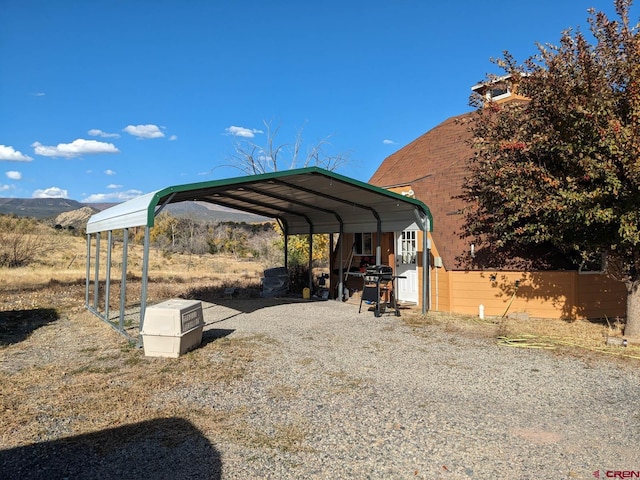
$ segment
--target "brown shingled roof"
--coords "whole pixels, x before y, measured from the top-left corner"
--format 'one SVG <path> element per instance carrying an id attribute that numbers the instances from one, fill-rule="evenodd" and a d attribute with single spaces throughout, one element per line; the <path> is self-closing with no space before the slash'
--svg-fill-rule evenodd
<path id="1" fill-rule="evenodd" d="M 369 181 L 373 185 L 384 187 L 407 185 L 413 189 L 416 197 L 427 205 L 433 214 L 433 229 L 432 238 L 446 268 L 450 270 L 459 268 L 456 258 L 469 250 L 468 241 L 459 238 L 463 222 L 463 216 L 458 212 L 464 205 L 463 201 L 454 197 L 462 193 L 462 184 L 467 171 L 467 162 L 473 155 L 473 151 L 468 142 L 471 138 L 469 127 L 473 113 L 469 113 L 450 118 L 385 159 Z"/>

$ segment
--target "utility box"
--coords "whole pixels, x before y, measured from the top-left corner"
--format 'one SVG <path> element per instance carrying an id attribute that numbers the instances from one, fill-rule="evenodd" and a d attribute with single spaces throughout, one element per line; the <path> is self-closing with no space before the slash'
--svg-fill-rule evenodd
<path id="1" fill-rule="evenodd" d="M 146 356 L 167 357 L 176 358 L 201 344 L 204 322 L 201 302 L 197 301 L 178 299 L 171 299 L 147 308 L 141 333 Z"/>

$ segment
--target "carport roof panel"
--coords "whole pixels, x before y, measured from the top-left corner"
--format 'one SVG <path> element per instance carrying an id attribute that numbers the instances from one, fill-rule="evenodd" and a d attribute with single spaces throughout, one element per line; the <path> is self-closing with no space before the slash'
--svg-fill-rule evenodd
<path id="1" fill-rule="evenodd" d="M 153 226 L 157 206 L 183 201 L 204 201 L 282 220 L 290 234 L 300 234 L 309 233 L 311 223 L 314 233 L 330 233 L 340 231 L 340 221 L 345 232 L 376 231 L 378 217 L 383 231 L 398 231 L 428 220 L 428 228 L 432 229 L 432 219 L 428 207 L 421 202 L 317 167 L 307 168 L 191 184 L 173 186 L 147 194 L 111 208 L 92 216 L 87 226 L 88 233 L 135 226 Z"/>

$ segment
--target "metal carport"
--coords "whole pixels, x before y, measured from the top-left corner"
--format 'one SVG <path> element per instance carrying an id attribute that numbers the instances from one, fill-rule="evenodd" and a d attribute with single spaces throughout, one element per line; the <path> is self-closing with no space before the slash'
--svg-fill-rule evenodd
<path id="1" fill-rule="evenodd" d="M 428 207 L 422 202 L 316 167 L 298 169 L 198 183 L 172 186 L 143 195 L 93 215 L 87 225 L 86 308 L 125 334 L 123 324 L 126 289 L 128 228 L 145 227 L 140 315 L 140 330 L 143 326 L 146 303 L 149 251 L 149 231 L 156 217 L 167 204 L 185 201 L 197 201 L 208 202 L 275 219 L 281 224 L 286 240 L 289 235 L 377 232 L 376 260 L 380 263 L 380 239 L 382 232 L 396 232 L 411 228 L 423 230 L 423 271 L 422 310 L 426 312 L 428 305 L 429 258 L 427 232 L 432 231 L 432 218 Z M 113 230 L 124 230 L 119 328 L 109 321 L 110 276 L 112 235 Z M 108 238 L 105 296 L 105 312 L 98 311 L 100 264 L 100 237 L 106 231 Z M 94 285 L 93 304 L 90 303 L 91 265 L 91 240 L 95 236 L 96 252 L 93 267 Z M 338 277 L 343 278 L 342 265 Z"/>

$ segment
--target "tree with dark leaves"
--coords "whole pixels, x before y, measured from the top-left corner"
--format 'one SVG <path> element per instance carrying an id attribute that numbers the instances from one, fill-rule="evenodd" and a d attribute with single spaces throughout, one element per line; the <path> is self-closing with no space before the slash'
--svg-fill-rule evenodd
<path id="1" fill-rule="evenodd" d="M 628 295 L 625 335 L 640 336 L 640 38 L 637 27 L 629 24 L 629 15 L 633 0 L 614 0 L 618 19 L 612 20 L 601 12 L 589 11 L 589 22 L 592 39 L 578 30 L 568 30 L 562 33 L 559 45 L 538 45 L 539 53 L 520 66 L 507 52 L 496 63 L 507 72 L 500 80 L 516 86 L 530 100 L 499 103 L 477 97 L 471 101 L 479 107 L 472 127 L 475 153 L 463 195 L 468 204 L 465 214 L 465 235 L 476 240 L 476 248 L 491 251 L 494 262 L 501 263 L 525 251 L 557 251 L 577 265 L 598 265 L 609 274 L 626 282 Z M 487 78 L 488 86 L 497 78 Z"/>

